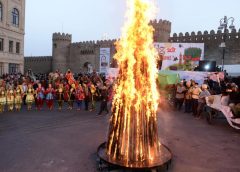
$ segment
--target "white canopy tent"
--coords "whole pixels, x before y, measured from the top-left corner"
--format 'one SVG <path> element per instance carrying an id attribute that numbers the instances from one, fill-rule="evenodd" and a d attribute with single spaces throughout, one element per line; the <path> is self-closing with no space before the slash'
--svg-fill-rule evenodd
<path id="1" fill-rule="evenodd" d="M 224 65 L 224 70 L 226 70 L 229 76 L 234 76 L 232 77 L 240 76 L 240 65 L 239 64 L 237 65 Z"/>

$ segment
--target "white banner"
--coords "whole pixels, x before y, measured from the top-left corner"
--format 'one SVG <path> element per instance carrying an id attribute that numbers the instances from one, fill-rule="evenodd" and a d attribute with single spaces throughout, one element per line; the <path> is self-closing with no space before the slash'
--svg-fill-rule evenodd
<path id="1" fill-rule="evenodd" d="M 100 73 L 105 73 L 106 75 L 108 68 L 109 70 L 110 64 L 110 48 L 100 48 Z"/>
<path id="2" fill-rule="evenodd" d="M 189 71 L 171 71 L 169 72 L 179 74 L 180 78 L 181 79 L 185 79 L 187 81 L 193 80 L 197 82 L 199 85 L 203 84 L 205 79 L 209 78 L 214 81 L 219 82 L 221 81 L 219 80 L 224 80 L 224 73 L 222 72 L 205 72 Z"/>
<path id="3" fill-rule="evenodd" d="M 198 66 L 200 60 L 204 60 L 204 43 L 154 43 L 154 45 L 157 50 L 159 54 L 160 59 L 159 68 L 161 70 L 174 70 L 191 71 L 197 66 Z"/>

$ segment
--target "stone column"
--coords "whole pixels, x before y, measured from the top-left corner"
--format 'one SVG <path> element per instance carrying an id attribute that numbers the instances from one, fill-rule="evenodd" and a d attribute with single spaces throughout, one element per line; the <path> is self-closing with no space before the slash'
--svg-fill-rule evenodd
<path id="1" fill-rule="evenodd" d="M 4 74 L 9 73 L 9 63 L 3 63 L 3 72 L 6 73 Z"/>
<path id="2" fill-rule="evenodd" d="M 24 65 L 23 64 L 19 64 L 19 71 L 17 72 L 21 72 L 23 75 L 24 71 Z"/>

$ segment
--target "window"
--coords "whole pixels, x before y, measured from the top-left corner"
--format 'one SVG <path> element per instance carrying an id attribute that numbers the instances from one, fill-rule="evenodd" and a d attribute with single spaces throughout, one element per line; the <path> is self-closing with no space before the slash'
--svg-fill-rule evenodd
<path id="1" fill-rule="evenodd" d="M 9 52 L 12 53 L 13 53 L 13 41 L 9 41 Z"/>
<path id="2" fill-rule="evenodd" d="M 9 63 L 9 74 L 16 73 L 20 72 L 19 71 L 19 64 Z"/>
<path id="3" fill-rule="evenodd" d="M 2 21 L 3 17 L 3 7 L 1 1 L 0 3 L 0 21 Z"/>
<path id="4" fill-rule="evenodd" d="M 19 26 L 19 12 L 15 7 L 12 12 L 12 24 L 15 26 Z"/>
<path id="5" fill-rule="evenodd" d="M 0 38 L 0 51 L 4 51 L 4 39 Z"/>
<path id="6" fill-rule="evenodd" d="M 16 42 L 16 53 L 19 54 L 20 52 L 20 42 Z"/>

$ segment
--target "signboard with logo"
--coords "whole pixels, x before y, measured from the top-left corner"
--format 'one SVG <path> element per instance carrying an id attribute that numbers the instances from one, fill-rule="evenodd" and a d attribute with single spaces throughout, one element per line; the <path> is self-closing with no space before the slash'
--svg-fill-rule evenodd
<path id="1" fill-rule="evenodd" d="M 100 73 L 104 73 L 106 74 L 110 66 L 110 48 L 100 48 Z"/>
<path id="2" fill-rule="evenodd" d="M 157 50 L 159 54 L 159 57 L 158 66 L 160 70 L 175 70 L 188 71 L 192 71 L 198 64 L 200 60 L 204 60 L 204 43 L 154 43 L 154 45 Z"/>

